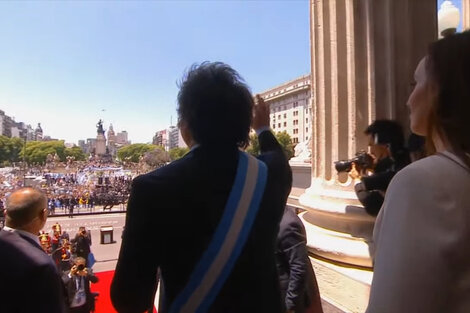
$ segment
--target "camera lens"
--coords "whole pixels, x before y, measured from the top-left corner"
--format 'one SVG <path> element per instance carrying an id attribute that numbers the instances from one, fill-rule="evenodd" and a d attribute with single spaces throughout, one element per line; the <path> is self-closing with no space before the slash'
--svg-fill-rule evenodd
<path id="1" fill-rule="evenodd" d="M 82 264 L 81 264 L 77 266 L 77 268 L 79 271 L 83 271 L 85 268 L 86 267 Z"/>

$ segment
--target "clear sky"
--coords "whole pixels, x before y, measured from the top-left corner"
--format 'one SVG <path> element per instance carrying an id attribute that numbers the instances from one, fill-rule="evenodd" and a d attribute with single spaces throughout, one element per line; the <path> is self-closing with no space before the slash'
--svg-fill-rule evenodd
<path id="1" fill-rule="evenodd" d="M 0 108 L 9 115 L 34 127 L 41 122 L 45 134 L 71 142 L 96 136 L 96 122 L 102 117 L 106 128 L 112 123 L 116 131 L 127 130 L 132 142 L 150 142 L 156 131 L 168 127 L 171 115 L 175 124 L 177 83 L 186 68 L 193 63 L 207 60 L 225 62 L 233 66 L 243 76 L 254 92 L 259 92 L 310 72 L 309 11 L 308 0 L 264 1 L 192 1 L 64 1 L 0 2 Z"/>

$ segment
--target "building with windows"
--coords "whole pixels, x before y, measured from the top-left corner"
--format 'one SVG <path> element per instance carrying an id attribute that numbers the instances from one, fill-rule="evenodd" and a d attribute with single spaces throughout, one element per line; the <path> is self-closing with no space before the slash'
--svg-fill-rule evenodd
<path id="1" fill-rule="evenodd" d="M 311 105 L 311 75 L 305 75 L 260 93 L 261 97 L 270 105 L 271 115 L 270 113 L 271 127 L 274 132 L 281 132 L 286 131 L 290 136 L 294 144 L 308 140 L 312 130 Z"/>
<path id="2" fill-rule="evenodd" d="M 116 135 L 116 144 L 121 145 L 126 145 L 130 144 L 130 141 L 128 139 L 128 135 L 127 131 L 123 130 L 125 131 L 118 132 Z"/>

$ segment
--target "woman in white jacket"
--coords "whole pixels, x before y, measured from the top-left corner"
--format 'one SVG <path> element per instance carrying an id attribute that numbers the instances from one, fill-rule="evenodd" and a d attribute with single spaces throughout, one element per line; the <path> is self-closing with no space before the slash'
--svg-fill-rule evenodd
<path id="1" fill-rule="evenodd" d="M 428 54 L 419 64 L 415 73 L 416 85 L 408 100 L 412 132 L 426 136 L 431 155 L 408 166 L 397 174 L 388 188 L 383 207 L 378 217 L 374 231 L 375 255 L 374 275 L 367 313 L 435 313 L 439 312 L 454 313 L 470 312 L 470 30 L 439 40 L 431 45 Z"/>

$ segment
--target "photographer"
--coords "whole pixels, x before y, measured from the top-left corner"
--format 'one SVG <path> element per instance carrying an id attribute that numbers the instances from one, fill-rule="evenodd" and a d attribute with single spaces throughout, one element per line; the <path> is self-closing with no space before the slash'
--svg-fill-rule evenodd
<path id="1" fill-rule="evenodd" d="M 86 231 L 85 227 L 81 226 L 79 230 L 74 239 L 70 240 L 74 245 L 74 250 L 76 255 L 85 259 L 86 260 L 88 260 L 88 257 L 91 251 L 90 247 L 92 243 L 91 237 L 90 233 Z"/>
<path id="2" fill-rule="evenodd" d="M 89 313 L 94 310 L 94 297 L 90 290 L 90 282 L 94 283 L 98 282 L 98 278 L 95 276 L 90 268 L 85 267 L 86 260 L 80 256 L 74 259 L 74 264 L 70 271 L 64 274 L 62 278 L 68 294 L 68 302 L 71 313 Z"/>
<path id="3" fill-rule="evenodd" d="M 369 143 L 370 153 L 373 159 L 371 168 L 362 167 L 357 162 L 353 162 L 352 170 L 350 172 L 350 176 L 354 179 L 360 178 L 360 183 L 356 184 L 355 191 L 359 200 L 370 215 L 376 216 L 382 207 L 386 190 L 393 177 L 397 172 L 410 163 L 409 155 L 404 145 L 404 136 L 402 128 L 397 122 L 389 120 L 376 120 L 365 130 L 365 134 L 369 137 Z M 367 174 L 372 171 L 370 175 Z"/>

